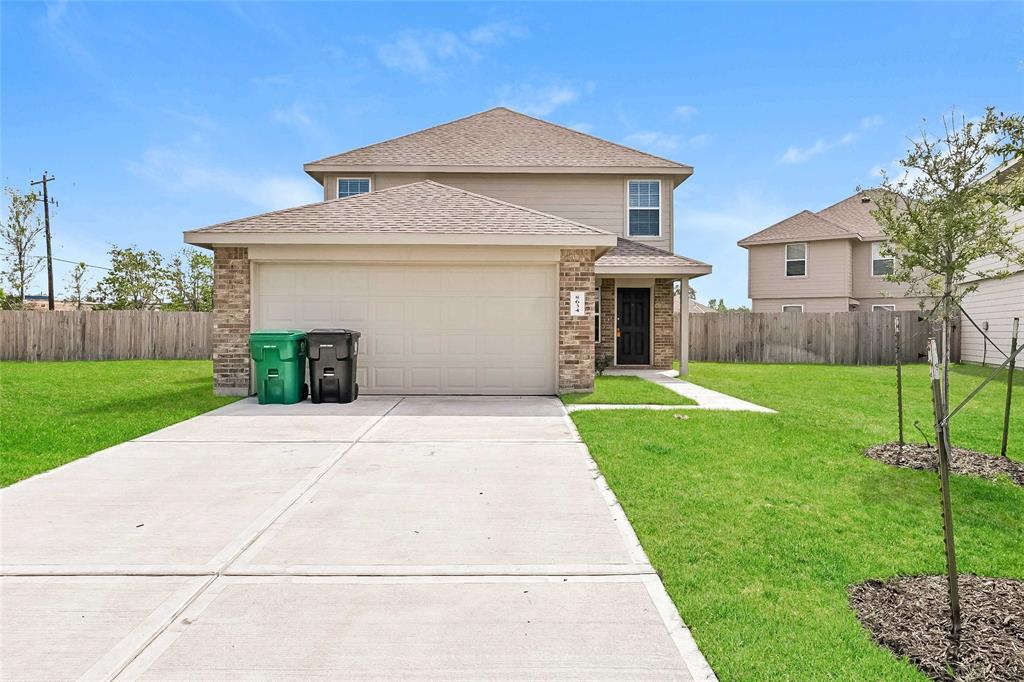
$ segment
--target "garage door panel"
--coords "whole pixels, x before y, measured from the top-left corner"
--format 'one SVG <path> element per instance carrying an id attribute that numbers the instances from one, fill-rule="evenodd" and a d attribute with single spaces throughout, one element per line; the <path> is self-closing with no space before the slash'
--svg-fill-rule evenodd
<path id="1" fill-rule="evenodd" d="M 555 389 L 556 297 L 557 282 L 555 265 L 403 264 L 311 264 L 261 263 L 257 279 L 257 326 L 284 328 L 347 327 L 362 331 L 357 379 L 361 393 L 480 393 L 488 394 L 553 393 Z"/>

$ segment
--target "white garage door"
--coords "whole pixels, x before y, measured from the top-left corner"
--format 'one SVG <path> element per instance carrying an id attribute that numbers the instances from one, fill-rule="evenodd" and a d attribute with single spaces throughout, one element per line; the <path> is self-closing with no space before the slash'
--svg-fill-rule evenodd
<path id="1" fill-rule="evenodd" d="M 349 328 L 362 331 L 356 375 L 362 393 L 555 394 L 557 332 L 556 265 L 370 264 L 259 263 L 255 274 L 254 328 Z"/>

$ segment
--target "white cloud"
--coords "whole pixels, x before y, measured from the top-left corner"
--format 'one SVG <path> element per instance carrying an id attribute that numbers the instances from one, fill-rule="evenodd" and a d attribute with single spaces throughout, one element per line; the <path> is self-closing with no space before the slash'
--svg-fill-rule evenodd
<path id="1" fill-rule="evenodd" d="M 170 193 L 208 193 L 232 196 L 242 200 L 261 210 L 272 210 L 316 202 L 322 199 L 322 191 L 307 178 L 287 175 L 262 174 L 240 171 L 208 164 L 182 147 L 152 147 L 145 152 L 141 161 L 128 162 L 129 169 L 137 175 L 148 179 Z"/>
<path id="2" fill-rule="evenodd" d="M 414 75 L 425 81 L 437 80 L 444 77 L 443 65 L 463 60 L 479 61 L 482 48 L 500 46 L 514 39 L 524 38 L 529 35 L 527 27 L 508 21 L 499 21 L 478 26 L 462 34 L 447 30 L 405 30 L 398 33 L 393 40 L 379 45 L 376 54 L 381 63 L 390 68 Z"/>
<path id="3" fill-rule="evenodd" d="M 277 108 L 271 112 L 270 117 L 273 122 L 288 125 L 300 129 L 309 129 L 315 127 L 315 123 L 302 105 L 296 102 L 287 108 Z"/>
<path id="4" fill-rule="evenodd" d="M 703 133 L 691 137 L 687 142 L 690 147 L 697 148 L 704 147 L 711 143 L 714 139 L 712 135 L 707 133 Z"/>
<path id="5" fill-rule="evenodd" d="M 696 114 L 697 110 L 695 107 L 688 105 L 679 105 L 673 111 L 673 115 L 680 120 L 687 120 Z"/>
<path id="6" fill-rule="evenodd" d="M 790 164 L 797 164 L 806 162 L 815 157 L 834 148 L 851 144 L 859 139 L 863 133 L 877 128 L 883 124 L 884 120 L 879 116 L 875 115 L 861 119 L 857 129 L 845 133 L 833 141 L 819 139 L 812 145 L 808 147 L 790 146 L 779 159 L 779 163 Z"/>
<path id="7" fill-rule="evenodd" d="M 628 135 L 623 139 L 626 145 L 657 152 L 672 152 L 680 147 L 682 140 L 679 135 L 656 131 L 638 131 Z"/>
<path id="8" fill-rule="evenodd" d="M 560 82 L 553 82 L 540 83 L 532 81 L 526 81 L 520 83 L 503 85 L 497 89 L 497 96 L 498 104 L 534 116 L 546 116 L 562 106 L 573 103 L 578 100 L 581 94 L 581 89 L 572 84 Z M 593 83 L 589 83 L 582 89 L 588 93 L 593 90 Z"/>
<path id="9" fill-rule="evenodd" d="M 572 129 L 583 133 L 592 134 L 596 127 L 592 124 L 584 122 L 574 123 L 566 126 Z"/>

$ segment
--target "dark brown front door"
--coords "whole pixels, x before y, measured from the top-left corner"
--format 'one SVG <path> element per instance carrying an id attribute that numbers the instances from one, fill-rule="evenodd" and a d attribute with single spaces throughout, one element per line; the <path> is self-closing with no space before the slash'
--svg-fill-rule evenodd
<path id="1" fill-rule="evenodd" d="M 618 288 L 617 293 L 617 365 L 650 365 L 650 288 Z"/>

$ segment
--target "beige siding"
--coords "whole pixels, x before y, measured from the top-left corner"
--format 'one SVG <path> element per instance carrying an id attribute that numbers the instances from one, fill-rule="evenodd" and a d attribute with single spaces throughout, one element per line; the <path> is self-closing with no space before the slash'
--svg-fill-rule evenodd
<path id="1" fill-rule="evenodd" d="M 846 312 L 850 310 L 850 299 L 846 297 L 796 297 L 792 298 L 752 299 L 752 313 L 782 313 L 782 305 L 803 305 L 805 313 Z"/>
<path id="2" fill-rule="evenodd" d="M 1002 280 L 988 280 L 981 283 L 976 291 L 966 297 L 963 304 L 964 308 L 977 324 L 983 327 L 985 322 L 989 324 L 988 335 L 1004 352 L 1009 352 L 1012 318 L 1019 316 L 1024 324 L 1024 271 Z M 1005 357 L 989 345 L 986 353 L 984 340 L 980 332 L 965 320 L 962 326 L 961 356 L 963 361 L 981 363 L 984 357 L 987 364 L 999 364 Z M 1017 366 L 1024 368 L 1024 361 L 1018 359 Z M 1024 338 L 1024 330 L 1020 334 Z"/>
<path id="3" fill-rule="evenodd" d="M 771 244 L 748 247 L 748 295 L 753 300 L 761 299 L 804 298 L 812 297 L 829 298 L 848 298 L 851 294 L 850 278 L 851 256 L 851 239 L 807 241 L 807 275 L 803 277 L 785 277 L 785 244 Z"/>
<path id="4" fill-rule="evenodd" d="M 852 245 L 852 252 L 853 297 L 859 300 L 864 299 L 876 299 L 886 297 L 903 297 L 906 292 L 906 286 L 889 282 L 883 277 L 872 276 L 871 242 L 857 242 Z M 912 299 L 910 307 L 898 307 L 898 309 L 910 309 L 916 305 L 917 299 Z M 896 301 L 884 301 L 891 303 Z M 862 305 L 861 309 L 865 309 Z"/>
<path id="5" fill-rule="evenodd" d="M 873 305 L 895 305 L 896 311 L 903 311 L 918 310 L 921 308 L 920 299 L 916 298 L 896 297 L 876 297 L 872 298 L 857 298 L 859 305 L 857 311 L 870 312 Z M 931 303 L 926 304 L 929 309 L 934 303 L 933 299 Z"/>
<path id="6" fill-rule="evenodd" d="M 633 176 L 589 174 L 575 174 L 411 173 L 376 173 L 372 174 L 345 174 L 341 177 L 370 177 L 373 190 L 382 189 L 427 179 L 576 221 L 625 236 L 627 180 Z M 670 251 L 672 247 L 673 185 L 670 177 L 653 178 L 646 176 L 637 179 L 660 179 L 662 195 L 661 236 L 657 238 L 639 237 L 633 238 Z M 328 175 L 325 179 L 325 200 L 336 197 L 338 175 Z"/>

